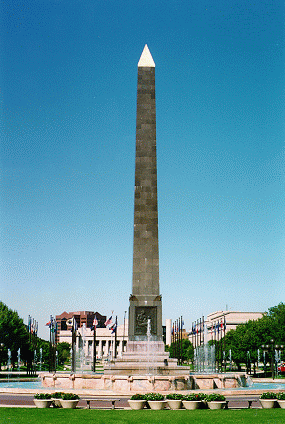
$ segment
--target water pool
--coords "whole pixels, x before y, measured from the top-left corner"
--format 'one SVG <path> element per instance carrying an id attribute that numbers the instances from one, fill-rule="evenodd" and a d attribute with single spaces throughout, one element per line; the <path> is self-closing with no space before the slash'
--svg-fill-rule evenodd
<path id="1" fill-rule="evenodd" d="M 284 390 L 285 392 L 285 383 L 263 383 L 257 382 L 259 383 L 252 383 L 254 384 L 246 388 L 250 389 L 265 390 L 269 390 L 267 391 L 274 389 Z"/>
<path id="2" fill-rule="evenodd" d="M 6 382 L 4 381 L 0 382 L 0 388 L 15 388 L 24 389 L 43 389 L 43 387 L 40 380 L 36 380 L 34 381 L 14 381 Z M 269 391 L 273 389 L 276 389 L 285 391 L 285 382 L 283 383 L 266 383 L 256 382 L 258 383 L 253 383 L 251 386 L 241 387 L 234 389 L 230 389 L 233 390 L 265 390 Z"/>
<path id="3" fill-rule="evenodd" d="M 40 380 L 36 380 L 34 381 L 20 381 L 0 382 L 0 388 L 9 388 L 28 389 L 42 389 L 41 381 Z"/>

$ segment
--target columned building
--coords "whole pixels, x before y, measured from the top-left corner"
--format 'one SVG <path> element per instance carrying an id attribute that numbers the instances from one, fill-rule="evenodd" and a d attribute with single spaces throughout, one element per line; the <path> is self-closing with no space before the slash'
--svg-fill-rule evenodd
<path id="1" fill-rule="evenodd" d="M 101 360 L 114 357 L 115 353 L 115 334 L 109 328 L 103 327 L 105 328 L 96 328 L 96 358 Z M 83 348 L 85 357 L 93 361 L 94 330 L 84 325 L 76 331 L 76 349 Z M 120 356 L 125 349 L 128 338 L 128 323 L 126 319 L 124 324 L 117 326 L 116 343 L 116 348 L 117 356 Z M 59 343 L 64 342 L 71 343 L 72 334 L 70 330 L 61 330 L 58 335 Z"/>
<path id="2" fill-rule="evenodd" d="M 205 344 L 211 340 L 216 341 L 220 340 L 228 331 L 236 329 L 237 325 L 245 323 L 251 320 L 257 320 L 263 317 L 264 312 L 251 312 L 229 311 L 217 311 L 208 315 L 206 319 L 199 319 L 192 323 L 192 327 L 188 335 L 190 340 L 194 347 L 199 346 Z"/>
<path id="3" fill-rule="evenodd" d="M 103 326 L 103 328 L 96 328 L 96 358 L 100 360 L 114 357 L 115 353 L 115 334 L 107 327 Z M 88 329 L 84 323 L 83 326 L 76 330 L 76 346 L 77 350 L 83 348 L 85 357 L 92 361 L 93 359 L 94 333 L 93 327 Z M 126 351 L 126 346 L 128 339 L 128 320 L 125 318 L 125 324 L 120 325 L 117 327 L 116 338 L 116 349 L 117 357 L 121 357 L 123 351 Z M 69 329 L 59 330 L 57 335 L 58 343 L 65 342 L 69 343 L 71 346 L 72 338 L 71 326 Z M 171 320 L 167 319 L 166 322 L 166 326 L 162 326 L 164 338 L 169 342 L 165 344 L 171 344 Z"/>

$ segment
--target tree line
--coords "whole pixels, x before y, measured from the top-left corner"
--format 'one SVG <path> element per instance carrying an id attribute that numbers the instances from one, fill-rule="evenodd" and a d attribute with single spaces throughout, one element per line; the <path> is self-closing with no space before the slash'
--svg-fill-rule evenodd
<path id="1" fill-rule="evenodd" d="M 249 320 L 248 322 L 238 325 L 235 330 L 231 330 L 226 333 L 225 337 L 218 342 L 211 342 L 216 344 L 216 349 L 217 361 L 221 361 L 221 355 L 225 352 L 226 359 L 231 356 L 232 361 L 240 371 L 242 364 L 253 365 L 254 369 L 258 366 L 258 362 L 270 362 L 275 352 L 275 346 L 285 346 L 285 304 L 281 302 L 276 306 L 270 308 L 264 313 L 263 317 L 256 320 Z M 281 359 L 284 360 L 284 351 L 283 348 L 280 352 Z"/>
<path id="2" fill-rule="evenodd" d="M 48 367 L 50 352 L 50 343 L 43 339 L 37 337 L 36 346 L 34 341 L 32 341 L 28 330 L 28 326 L 24 324 L 23 319 L 19 317 L 18 313 L 10 308 L 2 302 L 0 302 L 0 370 L 3 365 L 6 366 L 8 361 L 8 348 L 11 353 L 11 365 L 12 369 L 18 368 L 18 351 L 20 348 L 20 354 L 21 362 L 26 365 L 34 360 L 35 352 L 38 362 L 41 355 L 43 368 Z M 57 344 L 58 360 L 59 365 L 65 364 L 63 363 L 69 360 L 70 345 L 66 342 Z M 42 353 L 40 356 L 40 349 Z"/>
<path id="3" fill-rule="evenodd" d="M 233 364 L 239 371 L 244 363 L 249 369 L 253 366 L 254 371 L 259 364 L 265 362 L 270 363 L 275 352 L 274 346 L 284 346 L 284 349 L 280 350 L 280 356 L 281 360 L 285 360 L 285 304 L 281 302 L 276 306 L 270 308 L 264 313 L 263 317 L 256 320 L 250 320 L 245 323 L 237 325 L 236 329 L 228 331 L 225 336 L 218 341 L 212 340 L 208 344 L 215 344 L 216 350 L 216 361 L 223 370 L 229 366 L 229 357 Z M 194 348 L 192 344 L 189 340 L 183 340 L 182 347 L 182 353 L 183 362 L 189 363 L 193 363 L 194 357 Z M 165 348 L 170 352 L 170 357 L 177 357 L 176 353 L 180 347 L 175 342 Z M 267 346 L 266 350 L 261 346 Z"/>

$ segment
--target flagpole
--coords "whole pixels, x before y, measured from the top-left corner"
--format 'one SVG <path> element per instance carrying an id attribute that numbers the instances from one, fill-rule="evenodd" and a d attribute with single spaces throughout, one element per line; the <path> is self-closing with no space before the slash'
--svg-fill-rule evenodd
<path id="1" fill-rule="evenodd" d="M 96 372 L 96 325 L 94 325 L 93 340 L 93 372 Z M 96 320 L 96 315 L 95 318 Z"/>
<path id="2" fill-rule="evenodd" d="M 76 352 L 76 342 L 75 325 L 75 319 L 73 316 L 72 321 L 72 372 L 75 373 L 75 366 L 76 360 L 75 356 Z"/>
<path id="3" fill-rule="evenodd" d="M 117 342 L 117 317 L 116 315 L 115 324 L 115 351 L 114 356 L 116 359 L 117 355 L 117 350 L 116 352 L 117 348 L 116 350 Z"/>
<path id="4" fill-rule="evenodd" d="M 49 372 L 53 371 L 52 370 L 52 334 L 51 330 L 52 326 L 52 317 L 50 314 L 50 321 L 49 328 L 50 338 L 49 342 L 50 340 L 49 353 Z"/>
<path id="5" fill-rule="evenodd" d="M 222 337 L 222 330 L 220 322 L 220 321 L 219 319 L 218 326 L 219 324 L 219 329 L 221 333 L 219 343 L 220 341 L 220 357 L 221 355 L 220 364 L 220 369 L 222 373 L 223 367 L 223 352 Z"/>
<path id="6" fill-rule="evenodd" d="M 181 351 L 181 364 L 182 366 L 183 361 L 182 354 L 183 354 L 183 350 L 182 335 L 182 328 L 183 326 L 182 321 L 183 323 L 182 319 L 182 315 L 181 314 L 180 323 L 181 323 L 180 328 L 180 335 Z"/>
<path id="7" fill-rule="evenodd" d="M 123 353 L 124 351 L 124 345 L 125 331 L 125 324 L 126 312 L 128 311 L 124 311 L 124 323 L 123 336 L 122 351 Z"/>
<path id="8" fill-rule="evenodd" d="M 224 321 L 223 325 L 224 333 L 224 352 L 226 352 L 226 346 L 225 331 L 225 314 L 224 317 Z M 226 371 L 226 356 L 225 356 L 224 371 L 225 373 Z"/>
<path id="9" fill-rule="evenodd" d="M 177 336 L 178 340 L 178 364 L 181 365 L 181 355 L 180 340 L 180 316 L 178 319 L 178 332 Z"/>
<path id="10" fill-rule="evenodd" d="M 113 331 L 111 334 L 111 360 L 113 360 L 114 356 L 114 351 L 113 336 Z M 113 315 L 114 309 L 113 311 L 112 309 L 112 317 Z"/>
<path id="11" fill-rule="evenodd" d="M 174 321 L 173 332 L 173 357 L 176 358 L 176 351 L 175 347 L 176 337 L 175 335 L 176 331 L 176 321 Z"/>

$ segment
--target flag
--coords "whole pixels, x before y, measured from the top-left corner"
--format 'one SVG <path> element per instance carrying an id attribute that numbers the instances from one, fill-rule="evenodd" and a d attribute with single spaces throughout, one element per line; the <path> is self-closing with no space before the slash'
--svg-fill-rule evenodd
<path id="1" fill-rule="evenodd" d="M 98 321 L 95 315 L 93 322 L 94 329 L 95 328 L 96 328 L 98 324 Z"/>
<path id="2" fill-rule="evenodd" d="M 218 320 L 217 327 L 217 331 L 219 335 L 219 330 L 220 324 Z"/>
<path id="3" fill-rule="evenodd" d="M 111 334 L 114 334 L 116 330 L 117 326 L 117 324 L 115 323 L 110 327 L 108 328 L 111 330 Z"/>
<path id="4" fill-rule="evenodd" d="M 73 318 L 73 325 L 75 332 L 78 328 L 77 323 L 74 317 Z"/>
<path id="5" fill-rule="evenodd" d="M 112 323 L 112 316 L 110 316 L 109 319 L 106 320 L 104 324 L 106 327 Z"/>
<path id="6" fill-rule="evenodd" d="M 34 317 L 31 322 L 31 334 L 33 334 L 35 330 L 35 322 Z"/>
<path id="7" fill-rule="evenodd" d="M 77 328 L 77 323 L 74 317 L 71 317 L 73 318 L 67 320 L 66 323 L 66 325 L 71 326 L 73 326 L 75 331 L 76 331 L 78 327 Z"/>
<path id="8" fill-rule="evenodd" d="M 224 316 L 224 330 L 226 330 L 226 320 Z"/>

